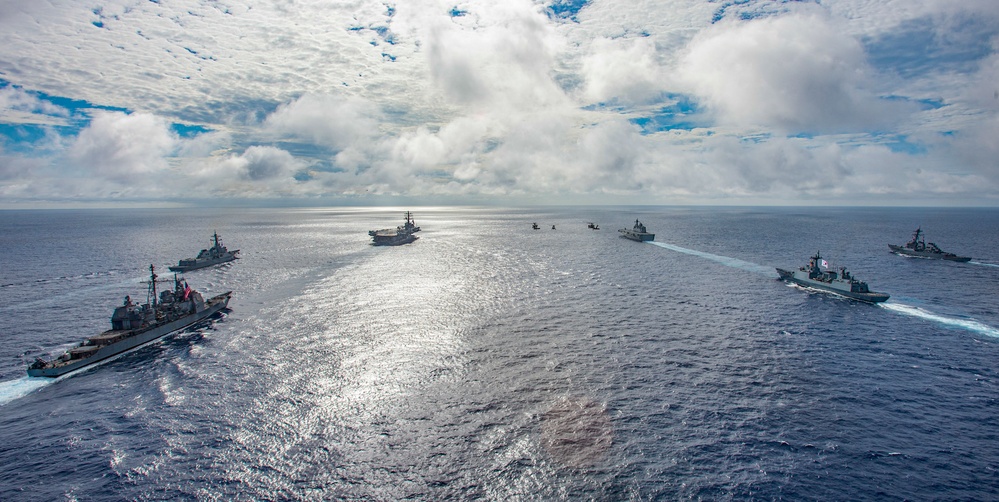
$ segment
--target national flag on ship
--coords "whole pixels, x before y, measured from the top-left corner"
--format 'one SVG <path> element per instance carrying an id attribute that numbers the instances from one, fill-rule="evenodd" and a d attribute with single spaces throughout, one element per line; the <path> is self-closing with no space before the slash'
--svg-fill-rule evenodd
<path id="1" fill-rule="evenodd" d="M 821 266 L 824 268 L 829 268 L 829 266 L 828 262 L 824 259 L 822 259 L 821 262 Z"/>
<path id="2" fill-rule="evenodd" d="M 187 282 L 185 280 L 184 287 L 182 301 L 186 301 L 189 297 L 189 296 L 192 291 Z"/>

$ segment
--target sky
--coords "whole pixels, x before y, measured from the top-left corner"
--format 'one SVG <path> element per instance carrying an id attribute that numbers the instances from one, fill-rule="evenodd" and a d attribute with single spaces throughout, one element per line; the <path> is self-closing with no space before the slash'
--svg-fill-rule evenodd
<path id="1" fill-rule="evenodd" d="M 999 206 L 999 0 L 500 0 L 471 1 L 267 0 L 0 0 L 0 207 L 53 207 L 107 205 L 637 204 Z"/>

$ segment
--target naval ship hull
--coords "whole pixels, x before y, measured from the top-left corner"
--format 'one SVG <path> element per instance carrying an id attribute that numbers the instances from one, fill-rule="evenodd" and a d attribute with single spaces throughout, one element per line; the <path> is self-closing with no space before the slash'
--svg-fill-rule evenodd
<path id="1" fill-rule="evenodd" d="M 622 229 L 618 231 L 621 232 L 623 237 L 632 240 L 640 242 L 654 241 L 655 235 L 654 233 L 637 233 L 626 229 Z"/>
<path id="2" fill-rule="evenodd" d="M 168 267 L 171 272 L 186 272 L 216 265 L 233 261 L 239 258 L 234 254 L 239 251 L 235 251 L 233 254 L 218 258 L 200 261 L 192 264 L 180 264 Z"/>
<path id="3" fill-rule="evenodd" d="M 102 347 L 91 355 L 59 365 L 57 359 L 54 364 L 39 368 L 28 368 L 27 375 L 34 377 L 58 377 L 72 371 L 86 367 L 153 341 L 173 332 L 180 330 L 207 318 L 226 308 L 231 296 L 231 291 L 211 298 L 207 301 L 205 310 L 182 317 L 173 321 L 142 330 L 135 330 L 136 333 L 124 339 Z"/>
<path id="4" fill-rule="evenodd" d="M 377 246 L 393 246 L 407 244 L 412 242 L 418 239 L 418 236 L 411 234 L 401 234 L 389 236 L 383 235 L 375 235 L 373 240 L 372 245 Z"/>
<path id="5" fill-rule="evenodd" d="M 846 285 L 841 286 L 824 282 L 796 276 L 795 272 L 777 268 L 776 269 L 781 280 L 804 287 L 831 293 L 853 299 L 873 303 L 885 302 L 891 296 L 885 293 L 871 292 L 862 293 L 848 290 Z"/>
<path id="6" fill-rule="evenodd" d="M 959 256 L 952 253 L 938 253 L 926 251 L 918 251 L 906 248 L 902 246 L 893 245 L 889 244 L 892 253 L 904 256 L 920 258 L 934 259 L 961 262 L 968 262 L 972 258 Z"/>

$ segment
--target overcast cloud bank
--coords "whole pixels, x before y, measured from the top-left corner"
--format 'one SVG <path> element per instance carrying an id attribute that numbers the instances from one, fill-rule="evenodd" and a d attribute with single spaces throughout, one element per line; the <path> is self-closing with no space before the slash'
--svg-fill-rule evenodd
<path id="1" fill-rule="evenodd" d="M 999 194 L 999 4 L 989 0 L 888 2 L 874 0 L 721 3 L 705 1 L 476 2 L 355 2 L 348 5 L 289 5 L 281 2 L 197 3 L 111 1 L 97 8 L 56 0 L 49 2 L 6 2 L 0 6 L 0 204 L 8 206 L 104 201 L 110 203 L 285 199 L 313 203 L 377 203 L 385 200 L 566 203 L 886 204 L 997 205 Z"/>

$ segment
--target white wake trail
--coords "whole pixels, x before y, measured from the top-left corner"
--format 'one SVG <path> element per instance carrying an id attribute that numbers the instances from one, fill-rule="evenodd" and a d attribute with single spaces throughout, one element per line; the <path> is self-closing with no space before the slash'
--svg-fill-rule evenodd
<path id="1" fill-rule="evenodd" d="M 744 270 L 756 273 L 770 277 L 777 278 L 777 274 L 775 269 L 771 267 L 767 267 L 735 258 L 717 255 L 660 242 L 652 241 L 645 241 L 649 244 L 655 245 L 663 248 L 703 258 L 720 263 L 727 266 Z"/>
<path id="2" fill-rule="evenodd" d="M 939 323 L 947 327 L 962 329 L 996 338 L 999 338 L 999 329 L 971 319 L 963 319 L 944 316 L 916 307 L 890 301 L 876 305 L 891 311 Z M 703 258 L 720 263 L 727 266 L 752 272 L 771 277 L 777 278 L 776 269 L 737 259 L 694 250 L 661 242 L 647 241 L 648 244 L 652 244 L 663 248 Z M 998 267 L 997 265 L 975 262 L 970 262 L 982 265 Z"/>
<path id="3" fill-rule="evenodd" d="M 974 320 L 953 318 L 935 314 L 920 308 L 908 305 L 891 302 L 877 304 L 881 307 L 895 312 L 936 322 L 950 327 L 959 328 L 997 338 L 999 338 L 999 329 Z"/>
<path id="4" fill-rule="evenodd" d="M 40 388 L 53 383 L 56 379 L 41 377 L 33 377 L 26 376 L 16 379 L 0 382 L 0 407 L 10 402 L 20 398 Z"/>

